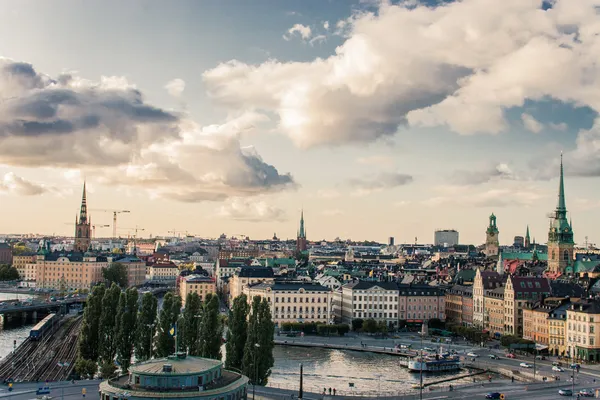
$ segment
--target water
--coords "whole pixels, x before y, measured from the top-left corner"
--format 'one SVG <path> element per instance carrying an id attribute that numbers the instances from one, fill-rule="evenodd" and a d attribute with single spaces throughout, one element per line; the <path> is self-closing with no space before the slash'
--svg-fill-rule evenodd
<path id="1" fill-rule="evenodd" d="M 4 325 L 0 325 L 0 358 L 3 358 L 13 350 L 14 343 L 15 339 L 18 347 L 29 335 L 29 333 L 34 324 L 29 324 L 21 325 L 18 323 L 13 323 Z M 0 301 L 11 300 L 24 300 L 34 297 L 31 295 L 18 293 L 0 293 Z"/>
<path id="2" fill-rule="evenodd" d="M 325 388 L 336 388 L 339 393 L 350 394 L 385 393 L 389 394 L 410 391 L 412 386 L 419 383 L 419 373 L 409 373 L 407 369 L 399 365 L 399 358 L 394 356 L 342 350 L 331 350 L 319 348 L 307 348 L 275 346 L 274 354 L 275 362 L 269 382 L 269 386 L 292 389 L 297 389 L 299 385 L 300 362 L 303 364 L 304 382 L 304 390 L 319 393 Z M 465 371 L 430 375 L 424 374 L 424 381 L 435 380 L 463 373 Z M 349 383 L 354 383 L 354 388 L 349 388 Z"/>

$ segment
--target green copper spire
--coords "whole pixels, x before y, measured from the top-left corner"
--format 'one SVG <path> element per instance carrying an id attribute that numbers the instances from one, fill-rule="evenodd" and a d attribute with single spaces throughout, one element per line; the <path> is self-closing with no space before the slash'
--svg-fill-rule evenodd
<path id="1" fill-rule="evenodd" d="M 563 157 L 561 152 L 560 170 L 559 187 L 557 210 L 558 211 L 562 211 L 566 212 L 565 196 L 564 189 L 564 183 L 563 162 Z"/>
<path id="2" fill-rule="evenodd" d="M 298 233 L 298 237 L 303 238 L 307 237 L 306 236 L 305 231 L 303 213 L 303 209 L 301 213 L 300 228 Z"/>
<path id="3" fill-rule="evenodd" d="M 528 239 L 530 238 L 529 226 L 527 224 L 526 234 L 525 238 Z"/>

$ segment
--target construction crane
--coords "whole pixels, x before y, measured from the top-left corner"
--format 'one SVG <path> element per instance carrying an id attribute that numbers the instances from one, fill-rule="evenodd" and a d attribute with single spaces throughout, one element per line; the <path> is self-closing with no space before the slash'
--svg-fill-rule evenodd
<path id="1" fill-rule="evenodd" d="M 168 231 L 168 233 L 172 233 L 175 237 L 175 235 L 179 238 L 181 233 L 185 233 L 187 237 L 188 233 L 188 231 L 182 231 L 174 230 L 170 230 L 172 231 Z"/>
<path id="2" fill-rule="evenodd" d="M 116 239 L 117 237 L 117 215 L 123 213 L 130 213 L 130 211 L 128 210 L 124 210 L 104 209 L 92 209 L 89 211 L 106 212 L 112 212 L 113 214 L 113 238 Z"/>
<path id="3" fill-rule="evenodd" d="M 136 242 L 138 230 L 139 231 L 143 231 L 146 229 L 138 227 L 136 224 L 135 228 L 118 228 L 124 230 L 132 231 L 136 232 L 134 234 L 133 240 L 134 238 L 134 243 L 133 254 L 136 255 L 137 245 L 137 240 Z"/>
<path id="4" fill-rule="evenodd" d="M 92 229 L 92 238 L 95 238 L 95 229 L 98 228 L 107 228 L 111 226 L 107 224 L 93 224 L 91 225 Z M 74 223 L 72 222 L 70 223 L 65 223 L 65 225 L 74 225 Z"/>

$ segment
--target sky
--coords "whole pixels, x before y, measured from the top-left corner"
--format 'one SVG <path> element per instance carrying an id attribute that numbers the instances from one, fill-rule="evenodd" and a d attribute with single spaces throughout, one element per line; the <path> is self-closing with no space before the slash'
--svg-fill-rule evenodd
<path id="1" fill-rule="evenodd" d="M 72 234 L 84 179 L 88 188 L 88 204 L 94 225 L 112 224 L 112 213 L 101 210 L 131 210 L 119 217 L 119 235 L 126 236 L 136 227 L 145 230 L 137 235 L 167 235 L 170 231 L 212 237 L 224 234 L 257 238 L 295 238 L 301 210 L 304 210 L 308 240 L 335 239 L 367 240 L 432 243 L 435 229 L 458 229 L 461 243 L 483 244 L 489 214 L 496 213 L 501 243 L 511 244 L 515 235 L 524 235 L 527 225 L 538 243 L 547 242 L 548 214 L 556 205 L 560 156 L 563 152 L 567 204 L 577 244 L 600 242 L 600 119 L 600 23 L 599 0 L 531 0 L 397 1 L 357 0 L 149 1 L 2 0 L 0 10 L 0 233 Z M 96 236 L 110 236 L 112 229 L 98 227 Z"/>

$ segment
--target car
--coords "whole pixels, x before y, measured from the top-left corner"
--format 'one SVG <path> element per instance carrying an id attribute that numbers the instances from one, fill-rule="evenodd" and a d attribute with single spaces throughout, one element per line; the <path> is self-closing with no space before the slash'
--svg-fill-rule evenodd
<path id="1" fill-rule="evenodd" d="M 560 389 L 558 392 L 559 395 L 564 396 L 573 396 L 573 391 L 570 389 Z"/>
<path id="2" fill-rule="evenodd" d="M 430 347 L 424 347 L 423 350 L 426 351 L 434 351 L 436 350 Z"/>
<path id="3" fill-rule="evenodd" d="M 576 363 L 574 363 L 570 365 L 570 368 L 573 369 L 578 369 L 580 368 L 580 364 Z"/>
<path id="4" fill-rule="evenodd" d="M 495 360 L 499 359 L 499 357 L 497 355 L 493 354 L 489 354 L 489 358 Z"/>
<path id="5" fill-rule="evenodd" d="M 475 353 L 471 352 L 467 353 L 467 356 L 470 357 L 479 357 L 479 355 Z"/>
<path id="6" fill-rule="evenodd" d="M 579 395 L 582 397 L 594 397 L 594 391 L 591 389 L 582 389 L 579 391 Z"/>
<path id="7" fill-rule="evenodd" d="M 552 371 L 560 372 L 564 372 L 564 369 L 561 367 L 557 366 L 553 366 L 552 369 Z"/>
<path id="8" fill-rule="evenodd" d="M 558 361 L 555 361 L 551 363 L 553 364 L 551 365 L 556 366 L 562 366 L 562 363 Z"/>
<path id="9" fill-rule="evenodd" d="M 485 396 L 486 399 L 501 399 L 502 395 L 501 393 L 497 392 L 489 392 L 491 393 L 487 393 Z"/>
<path id="10" fill-rule="evenodd" d="M 507 358 L 514 359 L 516 358 L 515 354 L 511 353 L 508 353 L 506 356 Z"/>
<path id="11" fill-rule="evenodd" d="M 536 359 L 540 360 L 544 360 L 546 359 L 545 356 L 541 355 L 538 355 L 537 354 Z"/>
<path id="12" fill-rule="evenodd" d="M 532 368 L 532 365 L 526 362 L 523 362 L 519 364 L 521 366 L 519 367 L 528 368 Z"/>
<path id="13" fill-rule="evenodd" d="M 411 344 L 401 344 L 400 347 L 402 349 L 409 349 L 411 348 Z"/>

